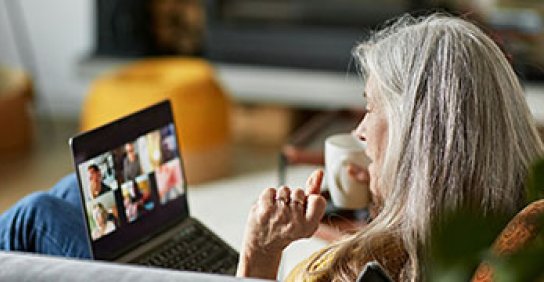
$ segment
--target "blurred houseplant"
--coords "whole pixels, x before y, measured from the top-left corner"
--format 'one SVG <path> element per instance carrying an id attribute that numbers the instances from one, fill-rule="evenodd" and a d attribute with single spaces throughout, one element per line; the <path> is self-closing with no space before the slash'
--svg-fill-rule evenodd
<path id="1" fill-rule="evenodd" d="M 511 223 L 516 221 L 504 216 L 485 217 L 477 216 L 466 211 L 460 211 L 446 218 L 442 224 L 437 224 L 433 232 L 433 241 L 425 271 L 429 281 L 471 281 L 503 281 L 544 281 L 544 236 L 542 228 L 544 224 L 544 212 L 542 201 L 544 197 L 544 159 L 535 163 L 530 172 L 526 186 L 527 204 L 538 202 L 539 209 L 531 209 L 528 214 L 529 219 L 525 216 L 521 223 L 529 225 L 535 234 L 530 236 L 524 234 L 525 230 L 515 230 L 518 226 Z M 516 247 L 510 246 L 501 246 L 502 241 L 512 241 Z M 530 239 L 523 243 L 518 244 L 516 236 Z M 490 275 L 473 276 L 479 266 L 477 274 L 493 273 Z M 508 229 L 499 235 L 509 221 Z M 519 213 L 514 219 L 520 219 Z M 522 248 L 517 250 L 517 244 Z"/>

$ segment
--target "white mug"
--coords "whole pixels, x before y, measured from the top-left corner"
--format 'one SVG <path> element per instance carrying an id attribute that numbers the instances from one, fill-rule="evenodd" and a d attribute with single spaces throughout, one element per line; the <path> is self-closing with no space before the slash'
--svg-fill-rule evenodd
<path id="1" fill-rule="evenodd" d="M 350 133 L 332 135 L 325 140 L 325 169 L 329 191 L 331 196 L 332 203 L 336 207 L 344 209 L 359 209 L 367 207 L 370 201 L 370 194 L 368 184 L 362 183 L 350 176 L 348 170 L 348 166 L 350 163 L 366 168 L 370 162 L 368 157 L 365 152 L 366 146 L 362 141 L 358 140 Z"/>

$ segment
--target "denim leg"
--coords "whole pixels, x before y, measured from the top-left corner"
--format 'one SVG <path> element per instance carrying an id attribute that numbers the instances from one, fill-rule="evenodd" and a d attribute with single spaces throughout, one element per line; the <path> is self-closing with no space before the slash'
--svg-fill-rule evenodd
<path id="1" fill-rule="evenodd" d="M 33 252 L 51 255 L 85 258 L 90 258 L 90 253 L 81 208 L 78 208 L 64 200 L 44 192 L 36 192 L 24 198 L 6 212 L 0 216 L 0 249 Z"/>
<path id="2" fill-rule="evenodd" d="M 75 173 L 72 173 L 63 178 L 52 187 L 48 192 L 49 194 L 64 200 L 69 203 L 73 205 L 79 209 L 81 209 L 81 204 L 79 188 L 79 184 Z"/>

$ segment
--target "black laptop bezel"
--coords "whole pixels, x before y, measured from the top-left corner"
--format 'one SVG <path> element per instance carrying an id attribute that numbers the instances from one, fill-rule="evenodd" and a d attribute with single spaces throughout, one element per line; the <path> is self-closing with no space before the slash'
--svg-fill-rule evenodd
<path id="1" fill-rule="evenodd" d="M 171 104 L 169 99 L 87 132 L 82 133 L 69 139 L 69 143 L 72 150 L 74 164 L 78 179 L 83 216 L 86 228 L 87 238 L 93 259 L 110 261 L 114 260 L 190 217 L 187 199 L 187 184 L 179 140 L 179 128 L 174 122 Z M 134 222 L 126 224 L 113 232 L 93 241 L 91 235 L 86 206 L 85 194 L 79 169 L 79 165 L 97 156 L 112 150 L 151 132 L 171 124 L 173 124 L 176 135 L 176 148 L 180 163 L 184 194 L 164 205 L 158 203 L 152 212 Z"/>

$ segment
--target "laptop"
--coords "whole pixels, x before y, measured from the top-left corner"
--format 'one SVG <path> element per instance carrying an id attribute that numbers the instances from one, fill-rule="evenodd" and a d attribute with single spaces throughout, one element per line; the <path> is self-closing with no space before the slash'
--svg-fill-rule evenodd
<path id="1" fill-rule="evenodd" d="M 70 143 L 80 187 L 80 192 L 91 252 L 93 259 L 154 266 L 184 270 L 226 274 L 235 274 L 238 256 L 236 251 L 196 219 L 190 216 L 187 198 L 188 194 L 185 174 L 170 102 L 164 101 L 93 130 L 81 134 L 70 139 Z"/>

